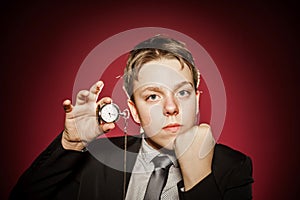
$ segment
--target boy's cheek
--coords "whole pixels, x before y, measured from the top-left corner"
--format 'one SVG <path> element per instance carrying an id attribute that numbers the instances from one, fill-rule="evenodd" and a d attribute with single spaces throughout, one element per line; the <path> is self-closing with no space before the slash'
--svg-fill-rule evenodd
<path id="1" fill-rule="evenodd" d="M 165 121 L 166 119 L 163 114 L 163 110 L 161 105 L 154 105 L 144 110 L 142 116 L 141 116 L 143 124 L 142 122 L 142 125 L 144 130 L 147 131 L 148 135 L 149 136 L 153 136 L 157 134 L 159 132 L 166 122 Z"/>
<path id="2" fill-rule="evenodd" d="M 182 123 L 186 125 L 191 127 L 196 123 L 197 117 L 197 106 L 195 101 L 188 101 L 190 102 L 185 102 L 181 104 L 182 106 L 181 111 Z"/>

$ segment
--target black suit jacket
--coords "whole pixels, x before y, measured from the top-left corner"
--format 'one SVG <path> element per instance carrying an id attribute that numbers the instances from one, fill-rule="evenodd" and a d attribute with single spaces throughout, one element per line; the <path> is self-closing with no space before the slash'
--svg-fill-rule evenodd
<path id="1" fill-rule="evenodd" d="M 69 200 L 82 199 L 87 200 L 102 199 L 117 200 L 123 198 L 123 188 L 124 172 L 122 171 L 124 155 L 122 148 L 124 145 L 124 138 L 120 137 L 108 139 L 99 139 L 91 143 L 87 152 L 80 152 L 62 149 L 61 140 L 61 133 L 49 146 L 46 150 L 41 153 L 38 157 L 19 179 L 17 184 L 13 189 L 10 195 L 10 199 L 60 199 Z M 179 199 L 201 199 L 218 200 L 222 199 L 231 200 L 241 200 L 252 199 L 251 185 L 253 181 L 252 176 L 252 166 L 251 159 L 243 154 L 224 145 L 217 144 L 214 150 L 214 154 L 212 166 L 212 173 L 187 192 L 182 192 L 179 188 L 183 187 L 183 182 L 178 183 Z M 141 138 L 128 136 L 128 143 L 126 183 L 127 188 L 136 157 L 141 145 Z M 118 148 L 110 148 L 113 146 Z M 89 151 L 93 152 L 91 155 Z M 108 166 L 114 166 L 113 168 Z"/>

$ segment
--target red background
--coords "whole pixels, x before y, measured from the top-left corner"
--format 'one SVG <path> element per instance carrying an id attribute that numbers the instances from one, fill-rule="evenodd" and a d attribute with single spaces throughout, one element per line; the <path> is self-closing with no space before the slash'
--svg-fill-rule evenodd
<path id="1" fill-rule="evenodd" d="M 1 98 L 1 145 L 0 198 L 5 199 L 18 178 L 34 159 L 57 135 L 63 128 L 64 114 L 61 104 L 64 99 L 72 97 L 72 89 L 76 74 L 83 60 L 93 48 L 108 37 L 128 29 L 151 26 L 169 28 L 183 33 L 198 41 L 209 53 L 220 70 L 227 93 L 227 114 L 224 129 L 219 141 L 248 154 L 253 159 L 254 175 L 253 195 L 255 200 L 276 199 L 293 199 L 297 189 L 299 152 L 298 144 L 299 132 L 296 128 L 297 112 L 299 100 L 299 84 L 297 70 L 300 61 L 295 57 L 299 54 L 299 36 L 296 10 L 297 6 L 291 2 L 266 4 L 258 1 L 227 1 L 223 3 L 180 1 L 169 1 L 131 1 L 120 3 L 113 1 L 82 1 L 82 3 L 64 2 L 22 3 L 8 2 L 1 3 Z"/>

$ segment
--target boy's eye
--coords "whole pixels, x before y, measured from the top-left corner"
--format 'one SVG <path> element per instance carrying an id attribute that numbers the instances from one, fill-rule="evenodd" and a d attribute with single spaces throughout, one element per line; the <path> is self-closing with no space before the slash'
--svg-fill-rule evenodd
<path id="1" fill-rule="evenodd" d="M 190 95 L 190 92 L 186 90 L 182 90 L 178 92 L 178 96 L 181 97 L 185 97 Z"/>
<path id="2" fill-rule="evenodd" d="M 159 96 L 155 94 L 153 94 L 149 95 L 146 99 L 146 101 L 154 101 L 158 100 Z"/>

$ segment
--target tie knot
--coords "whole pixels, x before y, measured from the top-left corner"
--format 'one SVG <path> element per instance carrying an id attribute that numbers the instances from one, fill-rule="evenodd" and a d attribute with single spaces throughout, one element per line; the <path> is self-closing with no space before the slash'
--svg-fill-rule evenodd
<path id="1" fill-rule="evenodd" d="M 155 156 L 157 157 L 153 158 L 152 162 L 154 163 L 156 169 L 157 168 L 167 168 L 171 166 L 172 162 L 169 158 L 168 156 Z"/>

